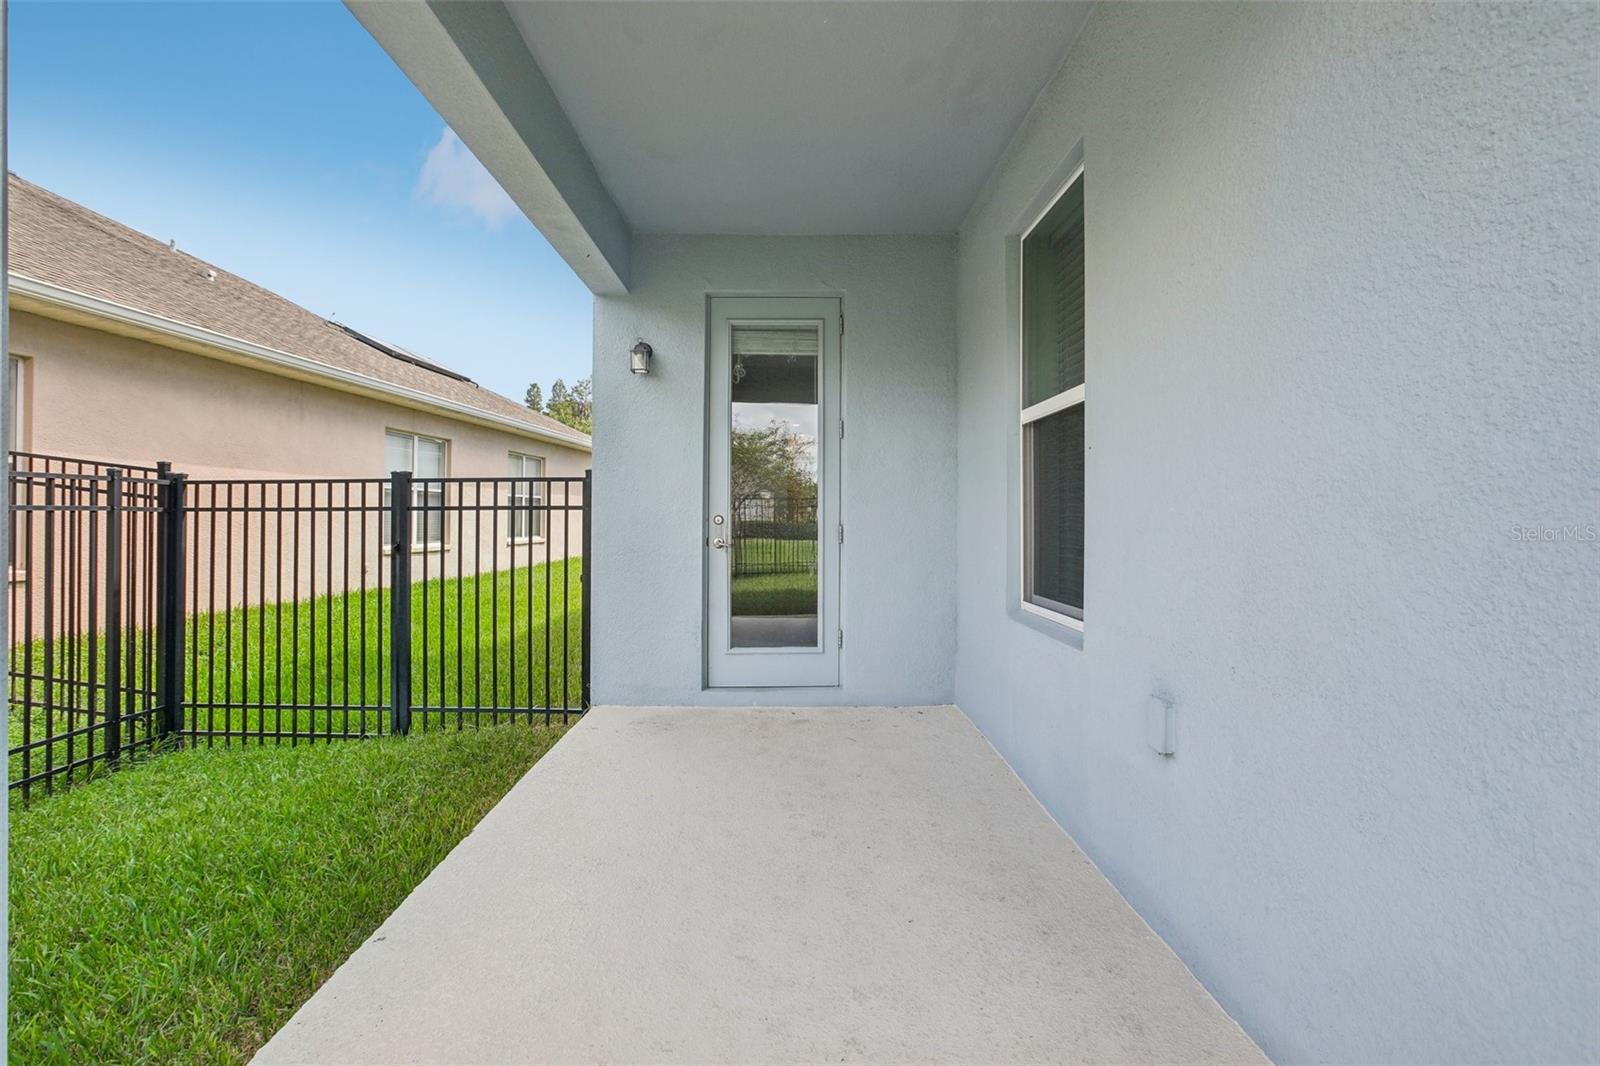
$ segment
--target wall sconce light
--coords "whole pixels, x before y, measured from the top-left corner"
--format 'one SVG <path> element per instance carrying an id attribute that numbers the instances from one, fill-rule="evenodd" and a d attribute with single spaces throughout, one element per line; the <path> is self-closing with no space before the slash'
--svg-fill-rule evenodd
<path id="1" fill-rule="evenodd" d="M 630 352 L 630 371 L 637 375 L 646 375 L 650 373 L 651 361 L 653 357 L 653 351 L 650 345 L 641 339 L 632 348 Z"/>

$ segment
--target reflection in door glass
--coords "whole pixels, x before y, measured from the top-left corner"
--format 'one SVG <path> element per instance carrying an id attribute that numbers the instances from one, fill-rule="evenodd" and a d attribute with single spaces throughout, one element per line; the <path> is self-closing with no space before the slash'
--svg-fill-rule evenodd
<path id="1" fill-rule="evenodd" d="M 732 333 L 731 446 L 731 643 L 733 647 L 816 647 L 818 643 L 818 371 L 820 360 L 820 333 L 817 327 L 734 327 Z"/>

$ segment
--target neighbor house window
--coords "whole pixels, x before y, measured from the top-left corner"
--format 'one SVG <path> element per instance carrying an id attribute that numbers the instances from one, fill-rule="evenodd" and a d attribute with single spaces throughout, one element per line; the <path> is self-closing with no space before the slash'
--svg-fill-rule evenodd
<path id="1" fill-rule="evenodd" d="M 411 545 L 415 549 L 443 548 L 446 526 L 443 512 L 444 486 L 438 479 L 446 477 L 447 442 L 441 439 L 391 430 L 385 434 L 385 472 L 409 471 L 416 480 L 413 484 Z M 384 485 L 384 544 L 392 544 L 388 519 L 390 500 L 390 488 Z"/>
<path id="2" fill-rule="evenodd" d="M 1021 383 L 1023 546 L 1023 608 L 1081 629 L 1084 615 L 1085 443 L 1085 254 L 1084 179 L 1081 167 L 1045 212 L 1023 235 L 1021 254 Z"/>
<path id="3" fill-rule="evenodd" d="M 24 424 L 27 409 L 25 400 L 26 370 L 24 360 L 11 354 L 8 358 L 9 385 L 11 397 L 10 420 L 7 461 L 8 470 L 15 461 L 11 454 L 21 449 L 25 443 Z M 15 582 L 25 580 L 24 566 L 17 565 L 19 547 L 14 525 L 13 536 L 9 544 L 10 552 L 8 567 L 8 581 Z"/>
<path id="4" fill-rule="evenodd" d="M 511 518 L 511 536 L 514 541 L 525 541 L 542 537 L 544 529 L 543 512 L 536 509 L 543 506 L 544 496 L 542 479 L 544 475 L 544 460 L 540 457 L 516 453 L 509 453 L 510 474 L 513 479 L 512 488 L 513 508 Z"/>
<path id="5" fill-rule="evenodd" d="M 9 384 L 11 395 L 10 424 L 8 446 L 9 451 L 21 450 L 26 439 L 24 432 L 24 421 L 26 417 L 26 367 L 23 359 L 13 355 L 9 359 Z"/>

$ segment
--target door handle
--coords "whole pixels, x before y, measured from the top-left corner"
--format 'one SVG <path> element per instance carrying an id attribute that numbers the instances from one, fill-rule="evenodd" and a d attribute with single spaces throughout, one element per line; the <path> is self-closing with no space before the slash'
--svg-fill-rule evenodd
<path id="1" fill-rule="evenodd" d="M 728 547 L 728 543 L 723 537 L 716 537 L 711 542 L 711 546 L 716 549 L 725 549 Z"/>

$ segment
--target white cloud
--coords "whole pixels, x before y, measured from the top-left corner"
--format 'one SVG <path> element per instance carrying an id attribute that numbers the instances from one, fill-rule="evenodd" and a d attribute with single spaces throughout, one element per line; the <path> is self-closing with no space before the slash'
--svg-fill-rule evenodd
<path id="1" fill-rule="evenodd" d="M 491 229 L 496 229 L 519 212 L 512 200 L 452 130 L 446 127 L 424 161 L 417 183 L 416 195 L 428 202 L 467 211 Z"/>

